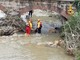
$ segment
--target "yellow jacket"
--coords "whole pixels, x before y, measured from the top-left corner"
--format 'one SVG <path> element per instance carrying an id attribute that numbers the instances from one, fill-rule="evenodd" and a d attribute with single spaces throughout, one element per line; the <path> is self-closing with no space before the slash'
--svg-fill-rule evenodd
<path id="1" fill-rule="evenodd" d="M 38 22 L 37 24 L 38 28 L 40 28 L 41 22 Z"/>
<path id="2" fill-rule="evenodd" d="M 67 11 L 69 15 L 73 15 L 74 14 L 74 10 L 72 9 L 72 5 L 69 5 L 68 11 Z"/>
<path id="3" fill-rule="evenodd" d="M 29 25 L 32 31 L 32 24 L 33 23 L 29 22 Z"/>

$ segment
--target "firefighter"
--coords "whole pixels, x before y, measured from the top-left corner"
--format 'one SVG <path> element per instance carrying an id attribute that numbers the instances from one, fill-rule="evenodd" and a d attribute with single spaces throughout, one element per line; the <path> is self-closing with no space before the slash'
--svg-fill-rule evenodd
<path id="1" fill-rule="evenodd" d="M 69 5 L 68 11 L 67 11 L 69 15 L 73 15 L 74 13 L 73 8 L 72 10 L 72 5 Z"/>
<path id="2" fill-rule="evenodd" d="M 32 20 L 29 20 L 29 23 L 28 21 L 31 31 L 33 26 L 32 25 Z"/>
<path id="3" fill-rule="evenodd" d="M 30 25 L 29 27 L 29 23 L 26 27 L 26 32 L 27 36 L 30 36 L 31 30 Z"/>
<path id="4" fill-rule="evenodd" d="M 29 12 L 29 16 L 32 17 L 33 11 L 34 10 L 30 10 Z"/>
<path id="5" fill-rule="evenodd" d="M 42 22 L 41 23 L 40 19 L 38 19 L 37 26 L 37 31 L 40 35 L 41 34 Z"/>

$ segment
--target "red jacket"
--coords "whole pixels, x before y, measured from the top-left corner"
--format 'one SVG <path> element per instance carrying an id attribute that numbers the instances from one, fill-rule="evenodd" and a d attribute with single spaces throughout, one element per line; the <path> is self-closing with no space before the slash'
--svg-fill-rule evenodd
<path id="1" fill-rule="evenodd" d="M 29 26 L 26 26 L 26 33 L 29 34 L 31 33 L 31 30 Z"/>

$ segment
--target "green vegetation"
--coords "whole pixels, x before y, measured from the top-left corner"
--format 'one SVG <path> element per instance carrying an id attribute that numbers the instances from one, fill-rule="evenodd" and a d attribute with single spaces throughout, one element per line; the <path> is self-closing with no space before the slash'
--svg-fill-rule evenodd
<path id="1" fill-rule="evenodd" d="M 76 60 L 80 60 L 80 51 L 77 51 L 75 58 Z"/>
<path id="2" fill-rule="evenodd" d="M 80 14 L 75 14 L 75 15 L 70 17 L 66 23 L 65 21 L 62 31 L 62 35 L 65 35 L 66 38 L 66 34 L 75 35 L 75 36 L 80 35 Z M 66 32 L 66 33 L 65 34 L 65 32 Z M 73 36 L 72 35 L 72 37 L 73 37 Z"/>
<path id="3" fill-rule="evenodd" d="M 80 48 L 80 12 L 77 12 L 73 15 L 75 16 L 70 16 L 70 19 L 69 17 L 68 21 L 65 22 L 62 28 L 62 32 L 61 35 L 66 43 L 66 48 L 73 48 L 75 50 L 79 50 Z M 76 60 L 80 60 L 80 53 L 76 53 Z M 73 53 L 74 53 L 74 52 L 73 51 Z"/>

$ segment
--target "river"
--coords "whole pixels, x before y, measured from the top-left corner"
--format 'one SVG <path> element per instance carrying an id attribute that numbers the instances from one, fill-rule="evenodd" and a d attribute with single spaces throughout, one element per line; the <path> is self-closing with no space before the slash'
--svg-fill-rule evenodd
<path id="1" fill-rule="evenodd" d="M 15 34 L 12 36 L 4 36 L 0 37 L 0 60 L 73 60 L 73 57 L 72 56 L 68 56 L 65 52 L 63 48 L 59 47 L 50 47 L 43 44 L 39 45 L 38 43 L 40 43 L 45 42 L 43 43 L 50 42 L 54 42 L 55 40 L 59 40 L 60 39 L 59 35 L 54 33 L 55 34 L 41 34 L 43 35 L 36 34 L 32 34 L 32 35 L 28 37 L 24 34 Z"/>

